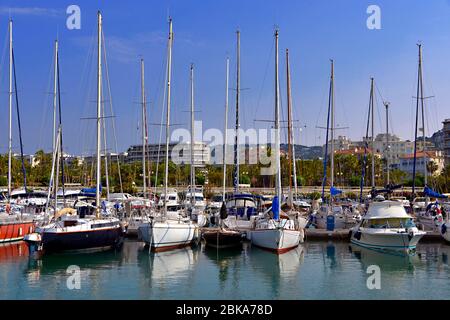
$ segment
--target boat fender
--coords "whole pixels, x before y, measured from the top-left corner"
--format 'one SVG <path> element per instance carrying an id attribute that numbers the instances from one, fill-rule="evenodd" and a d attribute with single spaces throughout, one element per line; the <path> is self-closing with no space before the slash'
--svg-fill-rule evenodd
<path id="1" fill-rule="evenodd" d="M 408 238 L 410 242 L 411 240 L 414 236 L 414 231 L 411 230 L 408 234 Z"/>
<path id="2" fill-rule="evenodd" d="M 446 224 L 442 224 L 441 231 L 442 234 L 445 234 L 447 232 L 447 228 Z"/>
<path id="3" fill-rule="evenodd" d="M 361 233 L 362 232 L 358 231 L 354 234 L 354 238 L 358 240 L 362 239 L 361 238 Z"/>

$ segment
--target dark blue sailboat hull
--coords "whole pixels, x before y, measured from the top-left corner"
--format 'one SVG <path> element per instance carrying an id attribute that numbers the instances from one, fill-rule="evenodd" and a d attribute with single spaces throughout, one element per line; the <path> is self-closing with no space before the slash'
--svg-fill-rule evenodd
<path id="1" fill-rule="evenodd" d="M 116 227 L 114 228 L 93 230 L 72 232 L 46 233 L 42 233 L 42 240 L 40 244 L 41 250 L 46 253 L 56 252 L 71 251 L 98 250 L 115 248 L 120 246 L 123 241 L 123 231 L 121 227 Z"/>

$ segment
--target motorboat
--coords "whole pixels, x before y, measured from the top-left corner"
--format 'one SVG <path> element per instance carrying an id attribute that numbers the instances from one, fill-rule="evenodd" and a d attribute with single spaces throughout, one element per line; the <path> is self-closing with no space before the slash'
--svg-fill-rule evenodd
<path id="1" fill-rule="evenodd" d="M 372 249 L 391 250 L 410 251 L 415 249 L 419 240 L 427 233 L 422 231 L 418 230 L 413 221 L 412 217 L 407 214 L 402 204 L 397 201 L 385 201 L 381 202 L 374 202 L 370 203 L 367 213 L 363 217 L 361 222 L 350 231 L 351 243 Z"/>
<path id="2" fill-rule="evenodd" d="M 203 188 L 196 186 L 189 186 L 186 192 L 186 197 L 184 203 L 184 207 L 187 211 L 188 216 L 201 227 L 207 226 L 207 219 L 205 214 L 206 204 L 205 199 L 203 193 Z"/>

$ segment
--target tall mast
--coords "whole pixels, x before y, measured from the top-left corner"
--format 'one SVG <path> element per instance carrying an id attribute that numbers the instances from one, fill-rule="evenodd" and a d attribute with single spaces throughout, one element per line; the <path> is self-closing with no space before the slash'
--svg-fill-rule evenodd
<path id="1" fill-rule="evenodd" d="M 225 108 L 225 113 L 224 134 L 223 155 L 223 202 L 225 202 L 226 198 L 226 170 L 227 166 L 226 162 L 227 140 L 228 118 L 229 88 L 229 59 L 227 56 L 226 63 L 226 83 Z"/>
<path id="2" fill-rule="evenodd" d="M 109 176 L 108 157 L 107 141 L 106 134 L 105 115 L 104 104 L 102 107 L 102 126 L 103 132 L 104 156 L 105 172 L 106 192 L 107 199 L 109 199 L 110 190 L 109 185 Z"/>
<path id="3" fill-rule="evenodd" d="M 415 195 L 415 191 L 416 187 L 415 183 L 416 173 L 417 151 L 418 130 L 419 112 L 419 101 L 422 100 L 422 109 L 423 107 L 423 100 L 422 77 L 422 45 L 418 43 L 419 52 L 418 75 L 417 87 L 416 106 L 415 132 L 414 146 L 414 150 L 413 173 L 413 181 L 412 192 L 413 198 Z M 426 179 L 426 175 L 425 173 L 425 177 Z"/>
<path id="4" fill-rule="evenodd" d="M 292 146 L 293 144 L 292 150 L 293 168 L 293 173 L 294 189 L 294 193 L 297 197 L 298 192 L 297 179 L 296 158 L 295 147 L 296 142 L 295 141 L 295 131 L 293 127 L 292 134 Z M 301 130 L 300 127 L 299 130 Z"/>
<path id="5" fill-rule="evenodd" d="M 144 63 L 144 62 L 143 58 L 140 62 L 141 72 L 141 92 L 142 114 L 142 163 L 143 185 L 143 197 L 146 198 L 146 190 L 147 192 L 146 183 L 146 119 L 145 110 L 146 106 L 145 95 Z"/>
<path id="6" fill-rule="evenodd" d="M 194 154 L 194 146 L 195 142 L 194 137 L 195 134 L 194 129 L 194 120 L 195 122 L 194 115 L 194 66 L 195 65 L 191 64 L 190 69 L 190 91 L 191 97 L 190 101 L 191 125 L 191 130 L 190 137 L 191 141 L 190 146 L 190 185 L 191 183 L 190 192 L 190 196 L 191 198 L 190 200 L 192 207 L 195 203 L 195 198 L 193 189 L 195 185 L 195 177 Z"/>
<path id="7" fill-rule="evenodd" d="M 13 23 L 11 19 L 9 22 L 9 128 L 8 151 L 8 203 L 10 202 L 11 192 L 12 168 L 12 94 L 13 96 L 12 87 L 13 83 L 12 82 L 12 77 L 13 49 Z"/>
<path id="8" fill-rule="evenodd" d="M 58 40 L 55 40 L 54 51 L 55 49 L 54 57 L 55 61 L 54 62 L 54 81 L 53 102 L 53 133 L 52 146 L 53 150 L 55 149 L 56 137 L 56 125 L 57 119 L 56 121 L 57 111 L 57 71 L 58 65 L 57 67 L 58 61 Z"/>
<path id="9" fill-rule="evenodd" d="M 239 133 L 240 124 L 239 120 L 240 86 L 240 33 L 239 29 L 236 33 L 237 37 L 237 61 L 236 84 L 236 116 L 235 133 L 234 156 L 234 162 L 235 166 L 234 171 L 234 177 L 233 181 L 234 187 L 234 191 L 237 193 L 239 190 Z"/>
<path id="10" fill-rule="evenodd" d="M 289 168 L 289 197 L 288 201 L 290 206 L 292 206 L 292 178 L 293 180 L 292 173 L 293 158 L 292 133 L 292 105 L 291 92 L 290 73 L 289 56 L 289 52 L 286 48 L 286 66 L 287 88 L 287 93 L 288 115 L 288 146 Z M 296 179 L 296 177 L 293 178 Z"/>
<path id="11" fill-rule="evenodd" d="M 58 188 L 59 166 L 59 153 L 60 151 L 59 146 L 55 145 L 60 143 L 56 136 L 57 133 L 56 128 L 57 107 L 58 79 L 58 62 L 59 64 L 58 55 L 58 40 L 55 40 L 54 49 L 55 50 L 54 57 L 54 81 L 53 104 L 53 131 L 52 144 L 54 152 L 55 152 L 56 170 L 55 176 L 53 181 L 54 185 L 54 200 L 55 204 L 54 208 L 56 214 L 57 211 L 57 194 Z M 58 133 L 59 136 L 59 130 Z"/>
<path id="12" fill-rule="evenodd" d="M 419 49 L 419 66 L 420 88 L 420 101 L 421 105 L 422 127 L 422 132 L 423 148 L 422 146 L 424 161 L 423 160 L 424 165 L 423 167 L 424 177 L 424 185 L 426 186 L 428 183 L 427 157 L 426 152 L 426 140 L 425 115 L 424 104 L 423 81 L 423 65 L 422 46 L 420 46 Z"/>
<path id="13" fill-rule="evenodd" d="M 387 102 L 385 102 L 386 116 L 386 148 L 385 152 L 386 166 L 386 177 L 387 185 L 391 184 L 390 183 L 390 162 L 389 164 L 390 149 L 389 142 L 390 144 L 389 135 L 389 103 Z"/>
<path id="14" fill-rule="evenodd" d="M 371 155 L 372 177 L 372 189 L 375 189 L 375 153 L 374 126 L 374 78 L 371 78 L 371 90 L 370 94 L 371 112 L 371 145 L 372 151 Z"/>
<path id="15" fill-rule="evenodd" d="M 275 140 L 276 138 L 275 145 L 276 167 L 276 195 L 278 198 L 278 206 L 280 206 L 282 201 L 281 196 L 282 196 L 281 183 L 281 174 L 280 151 L 280 122 L 279 115 L 280 111 L 279 96 L 279 87 L 278 60 L 278 28 L 275 31 Z M 278 212 L 280 212 L 280 207 L 275 209 Z"/>
<path id="16" fill-rule="evenodd" d="M 101 121 L 102 115 L 101 111 L 102 95 L 102 61 L 101 57 L 102 53 L 102 16 L 99 10 L 98 12 L 98 52 L 97 75 L 97 159 L 96 182 L 96 209 L 97 218 L 101 217 L 100 216 L 100 200 L 101 192 L 100 194 L 101 178 Z"/>
<path id="17" fill-rule="evenodd" d="M 335 61 L 331 60 L 331 71 L 329 91 L 328 102 L 327 123 L 326 132 L 325 147 L 325 151 L 323 165 L 323 171 L 324 173 L 322 181 L 322 194 L 321 196 L 323 201 L 325 201 L 325 190 L 327 179 L 327 167 L 328 151 L 329 145 L 330 123 L 330 116 L 332 109 L 333 101 L 332 94 L 333 96 L 334 80 L 334 62 Z M 333 152 L 334 154 L 333 148 L 330 153 L 330 157 L 333 161 L 334 165 L 334 157 Z M 331 184 L 331 188 L 333 185 L 333 171 L 331 171 Z M 335 167 L 333 165 L 331 168 Z M 333 143 L 330 144 L 333 145 Z"/>
<path id="18" fill-rule="evenodd" d="M 330 139 L 331 143 L 330 148 L 330 187 L 334 187 L 334 146 L 335 148 L 334 141 L 334 127 L 335 123 L 334 110 L 335 105 L 334 84 L 334 60 L 331 60 L 331 79 L 330 94 L 331 108 L 330 115 L 331 119 L 330 134 Z"/>
<path id="19" fill-rule="evenodd" d="M 167 97 L 166 120 L 166 145 L 165 166 L 164 189 L 164 214 L 168 213 L 167 212 L 167 196 L 168 188 L 169 158 L 170 124 L 170 117 L 171 95 L 171 79 L 172 57 L 173 34 L 172 25 L 172 20 L 170 17 L 169 22 L 169 27 L 168 50 L 167 75 Z"/>

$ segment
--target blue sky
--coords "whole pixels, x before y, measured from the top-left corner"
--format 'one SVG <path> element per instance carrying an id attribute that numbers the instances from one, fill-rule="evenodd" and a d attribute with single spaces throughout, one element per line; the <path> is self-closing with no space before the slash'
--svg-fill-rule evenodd
<path id="1" fill-rule="evenodd" d="M 427 125 L 429 133 L 440 129 L 442 119 L 450 117 L 448 102 L 450 97 L 450 1 L 389 0 L 298 0 L 268 1 L 247 0 L 187 1 L 183 0 L 161 1 L 13 1 L 3 0 L 0 6 L 0 110 L 0 152 L 6 152 L 7 140 L 8 81 L 7 70 L 7 25 L 10 14 L 14 21 L 14 42 L 25 152 L 30 153 L 42 148 L 49 152 L 51 148 L 51 95 L 53 42 L 57 34 L 60 42 L 61 76 L 65 150 L 71 153 L 93 153 L 94 130 L 92 121 L 79 119 L 95 115 L 95 59 L 96 13 L 99 8 L 103 15 L 113 107 L 116 117 L 119 151 L 125 151 L 128 146 L 140 142 L 139 69 L 139 58 L 144 57 L 146 65 L 146 88 L 149 101 L 149 123 L 160 123 L 163 96 L 168 14 L 173 18 L 175 36 L 173 58 L 173 122 L 188 127 L 189 85 L 189 64 L 195 63 L 197 119 L 204 120 L 204 128 L 223 128 L 225 84 L 225 59 L 228 54 L 231 60 L 231 88 L 235 84 L 235 30 L 241 29 L 242 89 L 242 127 L 265 127 L 254 119 L 270 119 L 273 115 L 274 27 L 280 28 L 280 69 L 282 105 L 285 110 L 285 71 L 284 50 L 289 47 L 290 54 L 295 118 L 306 127 L 300 137 L 302 144 L 321 145 L 324 141 L 324 132 L 316 127 L 325 125 L 330 57 L 336 61 L 336 124 L 348 128 L 339 132 L 357 140 L 364 134 L 371 76 L 375 77 L 381 95 L 391 103 L 391 121 L 393 132 L 406 139 L 413 138 L 414 101 L 418 55 L 416 43 L 420 40 L 424 46 L 425 94 L 434 98 L 427 100 Z M 75 3 L 81 7 L 81 30 L 66 29 L 66 7 Z M 382 30 L 368 30 L 366 9 L 371 3 L 381 7 Z M 378 95 L 376 132 L 384 129 L 384 112 Z M 230 92 L 230 128 L 234 118 L 234 92 Z M 151 126 L 151 141 L 159 140 L 159 127 Z M 114 149 L 110 122 L 107 133 L 109 148 Z M 15 127 L 14 148 L 18 150 L 17 128 Z"/>

